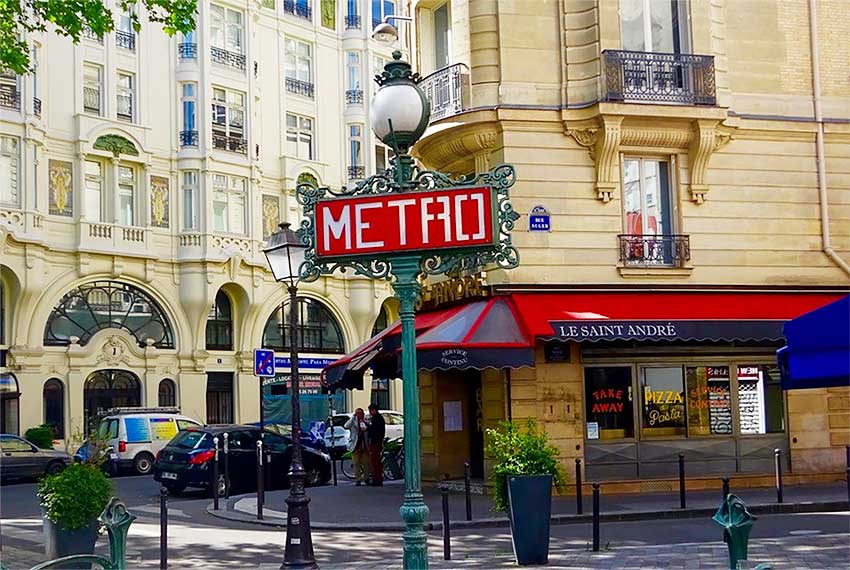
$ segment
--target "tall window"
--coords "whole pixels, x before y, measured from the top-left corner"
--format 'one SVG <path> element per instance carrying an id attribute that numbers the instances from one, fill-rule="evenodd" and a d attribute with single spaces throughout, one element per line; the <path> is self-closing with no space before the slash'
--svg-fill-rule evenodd
<path id="1" fill-rule="evenodd" d="M 130 12 L 120 12 L 118 19 L 118 23 L 115 32 L 115 40 L 116 46 L 133 51 L 135 51 L 135 32 L 133 28 L 132 15 Z"/>
<path id="2" fill-rule="evenodd" d="M 684 376 L 682 366 L 671 367 L 645 367 L 639 369 L 640 377 L 640 389 L 642 393 L 642 437 L 651 437 L 682 436 L 686 435 Z"/>
<path id="3" fill-rule="evenodd" d="M 43 389 L 44 423 L 52 428 L 55 439 L 64 439 L 64 387 L 60 380 L 54 378 L 46 382 Z"/>
<path id="4" fill-rule="evenodd" d="M 234 397 L 233 374 L 229 372 L 207 372 L 207 379 L 206 403 L 207 413 L 207 422 L 210 424 L 224 424 L 233 423 L 234 419 L 233 409 L 234 407 Z"/>
<path id="5" fill-rule="evenodd" d="M 371 0 L 372 4 L 372 11 L 373 27 L 383 21 L 384 16 L 395 15 L 395 2 L 391 0 Z"/>
<path id="6" fill-rule="evenodd" d="M 355 167 L 358 166 L 362 166 L 362 125 L 349 125 L 349 166 Z"/>
<path id="7" fill-rule="evenodd" d="M 347 64 L 347 89 L 350 91 L 361 91 L 361 62 L 360 53 L 356 51 L 349 51 L 346 58 Z"/>
<path id="8" fill-rule="evenodd" d="M 184 83 L 182 86 L 181 100 L 182 106 L 182 129 L 180 137 L 181 141 L 181 146 L 198 146 L 196 120 L 196 91 L 197 85 L 194 83 Z"/>
<path id="9" fill-rule="evenodd" d="M 387 146 L 380 144 L 376 144 L 374 148 L 375 162 L 375 172 L 381 172 L 387 169 L 390 165 L 391 160 L 394 156 L 394 152 Z"/>
<path id="10" fill-rule="evenodd" d="M 20 148 L 19 139 L 15 137 L 4 136 L 0 136 L 0 205 L 15 208 L 20 207 Z"/>
<path id="11" fill-rule="evenodd" d="M 158 387 L 158 405 L 161 407 L 171 407 L 176 406 L 176 386 L 173 380 L 166 378 L 161 380 Z"/>
<path id="12" fill-rule="evenodd" d="M 198 188 L 198 171 L 183 171 L 182 176 L 183 228 L 189 230 L 193 230 L 198 229 L 197 218 Z"/>
<path id="13" fill-rule="evenodd" d="M 119 119 L 133 122 L 134 118 L 136 96 L 135 93 L 135 76 L 129 73 L 119 72 L 117 83 L 117 115 Z"/>
<path id="14" fill-rule="evenodd" d="M 312 46 L 304 42 L 292 39 L 286 39 L 286 46 L 285 71 L 286 78 L 295 80 L 311 84 L 313 83 L 312 68 Z"/>
<path id="15" fill-rule="evenodd" d="M 18 110 L 20 109 L 20 94 L 18 88 L 18 76 L 12 71 L 0 68 L 0 107 L 3 107 Z"/>
<path id="16" fill-rule="evenodd" d="M 385 410 L 390 409 L 390 400 L 389 379 L 383 379 L 373 378 L 372 380 L 370 401 L 378 406 L 379 410 Z"/>
<path id="17" fill-rule="evenodd" d="M 314 160 L 314 132 L 313 119 L 308 117 L 288 113 L 286 114 L 287 136 L 287 153 L 291 156 L 307 160 Z"/>
<path id="18" fill-rule="evenodd" d="M 102 163 L 95 161 L 85 161 L 85 190 L 84 194 L 85 216 L 88 221 L 99 222 L 103 221 L 103 199 L 102 199 L 104 184 Z"/>
<path id="19" fill-rule="evenodd" d="M 215 301 L 209 312 L 206 327 L 206 348 L 209 350 L 233 350 L 232 334 L 233 326 L 231 304 L 229 297 L 223 291 L 219 290 L 216 296 Z"/>
<path id="20" fill-rule="evenodd" d="M 215 4 L 210 4 L 210 10 L 211 24 L 210 22 L 211 44 L 214 48 L 222 49 L 233 53 L 240 54 L 244 54 L 243 33 L 243 16 L 241 12 L 220 6 Z"/>
<path id="21" fill-rule="evenodd" d="M 777 433 L 785 431 L 784 395 L 781 386 L 778 367 L 771 365 L 753 365 L 741 364 L 737 369 L 739 413 L 740 427 L 741 434 L 756 434 Z"/>
<path id="22" fill-rule="evenodd" d="M 630 438 L 634 437 L 634 428 L 632 378 L 631 367 L 619 366 L 610 367 L 585 367 L 585 401 L 587 424 L 587 438 L 605 440 Z"/>
<path id="23" fill-rule="evenodd" d="M 212 115 L 213 147 L 236 152 L 247 153 L 247 148 L 245 140 L 245 97 L 244 93 L 213 87 Z"/>
<path id="24" fill-rule="evenodd" d="M 220 174 L 213 174 L 213 225 L 215 231 L 239 234 L 245 234 L 245 207 L 247 188 L 247 182 L 245 178 Z"/>
<path id="25" fill-rule="evenodd" d="M 433 11 L 435 69 L 440 69 L 449 65 L 450 57 L 451 28 L 449 14 L 449 3 L 447 2 L 440 7 Z"/>
<path id="26" fill-rule="evenodd" d="M 620 17 L 622 49 L 631 51 L 669 53 L 687 53 L 689 49 L 689 37 L 687 25 L 688 18 L 686 2 L 681 0 L 620 0 Z"/>
<path id="27" fill-rule="evenodd" d="M 327 308 L 322 304 L 311 299 L 298 298 L 298 324 L 299 348 L 307 352 L 326 353 L 345 353 L 345 346 L 340 325 Z M 266 324 L 263 337 L 263 346 L 283 351 L 290 349 L 288 324 L 289 306 L 285 305 L 282 312 L 279 308 L 270 316 Z"/>
<path id="28" fill-rule="evenodd" d="M 102 81 L 103 75 L 101 66 L 89 63 L 85 63 L 83 73 L 83 89 L 84 111 L 98 115 L 102 115 Z"/>
<path id="29" fill-rule="evenodd" d="M 121 166 L 119 169 L 118 194 L 118 207 L 119 211 L 118 220 L 121 225 L 127 226 L 131 226 L 135 224 L 134 206 L 136 191 L 136 174 L 134 168 Z"/>

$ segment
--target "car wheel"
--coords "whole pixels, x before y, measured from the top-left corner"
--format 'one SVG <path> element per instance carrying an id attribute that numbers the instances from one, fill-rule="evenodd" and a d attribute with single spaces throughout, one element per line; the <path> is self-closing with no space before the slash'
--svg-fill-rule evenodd
<path id="1" fill-rule="evenodd" d="M 134 457 L 133 466 L 137 474 L 142 475 L 147 475 L 153 470 L 154 458 L 150 453 L 143 452 Z"/>
<path id="2" fill-rule="evenodd" d="M 53 475 L 63 470 L 65 466 L 62 462 L 58 461 L 53 461 L 47 465 L 45 473 L 47 475 Z"/>

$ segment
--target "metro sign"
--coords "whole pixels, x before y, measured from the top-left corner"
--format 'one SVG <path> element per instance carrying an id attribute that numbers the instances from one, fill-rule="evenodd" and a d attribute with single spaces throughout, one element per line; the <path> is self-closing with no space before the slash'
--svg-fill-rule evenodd
<path id="1" fill-rule="evenodd" d="M 491 187 L 455 188 L 397 193 L 363 195 L 317 201 L 315 207 L 315 250 L 317 259 L 366 256 L 395 253 L 443 250 L 457 250 L 496 246 L 499 240 L 496 209 L 497 200 Z"/>

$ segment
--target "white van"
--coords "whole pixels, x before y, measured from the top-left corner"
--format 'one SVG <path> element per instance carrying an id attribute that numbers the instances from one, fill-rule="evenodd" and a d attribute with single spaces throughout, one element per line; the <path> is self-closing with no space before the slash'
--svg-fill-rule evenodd
<path id="1" fill-rule="evenodd" d="M 136 473 L 143 475 L 150 474 L 156 455 L 182 428 L 202 426 L 201 422 L 180 414 L 179 408 L 161 407 L 157 408 L 111 408 L 99 424 L 99 433 L 108 438 L 108 443 L 118 455 L 119 468 L 132 467 Z"/>

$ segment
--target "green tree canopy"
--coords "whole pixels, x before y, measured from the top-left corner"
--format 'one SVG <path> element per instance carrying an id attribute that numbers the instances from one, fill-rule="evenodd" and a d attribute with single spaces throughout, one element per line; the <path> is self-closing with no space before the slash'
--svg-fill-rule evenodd
<path id="1" fill-rule="evenodd" d="M 90 29 L 96 36 L 102 36 L 115 28 L 115 19 L 111 10 L 105 4 L 105 0 L 0 0 L 0 69 L 7 68 L 17 73 L 26 73 L 30 68 L 30 50 L 23 34 L 27 32 L 52 32 L 69 37 L 76 43 L 85 29 Z M 134 29 L 138 32 L 141 28 L 139 5 L 143 6 L 146 20 L 161 24 L 163 30 L 170 36 L 178 32 L 188 32 L 194 29 L 198 0 L 119 0 L 117 9 L 129 13 Z"/>

